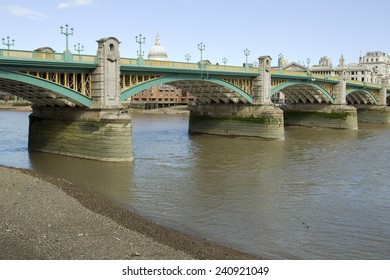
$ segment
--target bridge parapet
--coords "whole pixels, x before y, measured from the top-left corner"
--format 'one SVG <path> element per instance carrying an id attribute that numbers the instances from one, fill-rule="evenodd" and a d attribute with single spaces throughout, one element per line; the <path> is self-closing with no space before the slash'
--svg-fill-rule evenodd
<path id="1" fill-rule="evenodd" d="M 92 64 L 97 64 L 97 55 L 71 55 L 63 53 L 53 53 L 37 51 L 12 50 L 0 49 L 0 59 L 9 60 L 29 60 L 42 62 L 47 61 L 67 61 Z"/>
<path id="2" fill-rule="evenodd" d="M 140 70 L 147 71 L 160 70 L 164 70 L 170 72 L 174 71 L 185 72 L 193 72 L 206 71 L 210 73 L 225 73 L 229 75 L 234 74 L 244 74 L 246 73 L 252 76 L 259 75 L 259 68 L 251 68 L 236 66 L 204 64 L 200 63 L 192 63 L 169 61 L 147 60 L 143 60 L 128 58 L 121 58 L 121 70 Z"/>

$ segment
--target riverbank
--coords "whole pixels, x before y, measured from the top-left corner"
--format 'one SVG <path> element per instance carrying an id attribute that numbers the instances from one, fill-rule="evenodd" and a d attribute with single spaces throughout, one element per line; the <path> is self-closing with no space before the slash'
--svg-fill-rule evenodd
<path id="1" fill-rule="evenodd" d="M 5 102 L 2 100 L 0 100 L 0 110 L 4 110 L 21 111 L 32 111 L 31 103 L 27 101 L 9 101 Z"/>
<path id="2" fill-rule="evenodd" d="M 153 222 L 136 214 L 124 210 L 99 196 L 71 183 L 28 170 L 0 166 L 0 214 L 2 218 L 0 222 L 0 259 L 148 259 L 256 259 L 257 257 L 234 250 L 205 240 L 201 240 Z"/>

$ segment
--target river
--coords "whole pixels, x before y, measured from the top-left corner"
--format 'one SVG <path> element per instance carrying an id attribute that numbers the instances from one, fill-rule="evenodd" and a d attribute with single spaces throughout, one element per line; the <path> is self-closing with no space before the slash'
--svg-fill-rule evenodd
<path id="1" fill-rule="evenodd" d="M 107 197 L 122 207 L 141 214 L 165 225 L 247 252 L 273 259 L 390 259 L 390 181 L 388 177 L 390 166 L 390 125 L 359 124 L 359 130 L 355 131 L 294 127 L 286 127 L 285 141 L 268 141 L 246 138 L 228 138 L 216 136 L 188 134 L 188 116 L 172 115 L 133 114 L 133 138 L 135 161 L 131 163 L 112 163 L 91 161 L 28 151 L 27 146 L 29 112 L 0 111 L 0 164 L 31 169 L 64 179 L 86 187 Z"/>

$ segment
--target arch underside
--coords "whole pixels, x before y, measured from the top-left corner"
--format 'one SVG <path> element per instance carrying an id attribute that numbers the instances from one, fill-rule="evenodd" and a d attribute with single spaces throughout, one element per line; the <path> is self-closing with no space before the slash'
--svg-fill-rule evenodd
<path id="1" fill-rule="evenodd" d="M 323 89 L 317 85 L 313 84 L 307 84 L 295 83 L 291 85 L 282 86 L 278 87 L 272 90 L 272 94 L 274 95 L 279 92 L 284 94 L 285 102 L 290 103 L 316 103 L 320 104 L 323 103 L 330 104 L 334 103 L 333 97 Z"/>
<path id="2" fill-rule="evenodd" d="M 149 88 L 155 85 L 164 84 L 170 85 L 183 90 L 181 91 L 188 92 L 197 98 L 197 103 L 253 103 L 253 97 L 240 88 L 221 79 L 209 78 L 202 78 L 198 76 L 172 76 L 170 77 L 161 77 L 138 84 L 130 88 L 124 89 L 121 94 L 121 100 L 124 100 Z"/>
<path id="3" fill-rule="evenodd" d="M 177 88 L 181 88 L 183 91 L 188 92 L 197 98 L 197 103 L 250 103 L 247 99 L 235 91 L 229 88 L 207 81 L 202 81 L 185 80 L 181 81 L 166 83 Z"/>
<path id="4" fill-rule="evenodd" d="M 28 75 L 12 72 L 0 71 L 0 92 L 6 93 L 20 97 L 33 103 L 34 105 L 42 107 L 48 106 L 49 107 L 90 107 L 92 102 L 90 99 L 74 91 L 59 85 L 36 78 L 27 76 Z"/>
<path id="5" fill-rule="evenodd" d="M 351 90 L 347 90 L 346 97 L 347 103 L 350 104 L 369 104 L 373 105 L 374 104 L 378 104 L 378 102 L 376 98 L 369 92 L 365 90 L 357 90 L 349 89 Z"/>

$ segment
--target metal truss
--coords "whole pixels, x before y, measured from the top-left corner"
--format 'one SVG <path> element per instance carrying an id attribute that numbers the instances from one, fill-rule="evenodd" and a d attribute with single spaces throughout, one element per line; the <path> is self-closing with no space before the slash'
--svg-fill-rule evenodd
<path id="1" fill-rule="evenodd" d="M 52 82 L 56 84 L 60 85 L 73 90 L 81 94 L 90 98 L 92 97 L 92 73 L 79 73 L 57 72 L 49 72 L 27 71 L 19 71 L 19 72 Z"/>
<path id="2" fill-rule="evenodd" d="M 162 76 L 153 75 L 133 74 L 121 74 L 120 77 L 120 86 L 122 90 L 122 91 L 133 87 L 145 82 L 161 77 Z"/>

